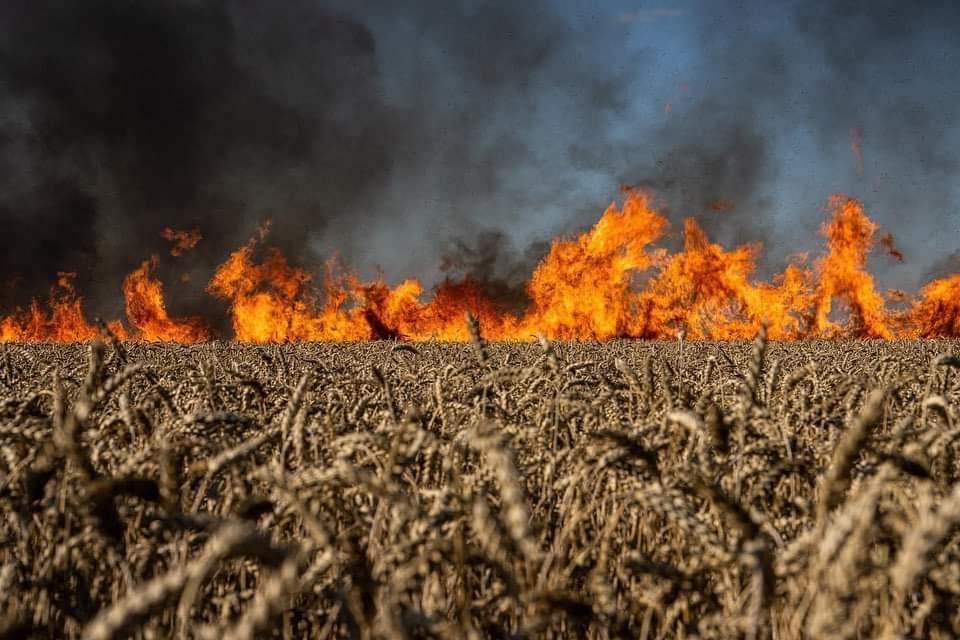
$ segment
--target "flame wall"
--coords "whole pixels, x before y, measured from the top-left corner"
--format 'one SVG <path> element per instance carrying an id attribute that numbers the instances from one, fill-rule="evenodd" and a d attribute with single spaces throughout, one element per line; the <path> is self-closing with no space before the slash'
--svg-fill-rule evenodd
<path id="1" fill-rule="evenodd" d="M 881 235 L 895 230 L 897 242 L 869 263 L 876 282 L 919 294 L 925 284 L 960 270 L 957 248 L 960 105 L 955 92 L 960 4 L 946 0 L 914 4 L 884 0 L 688 1 L 660 9 L 626 2 L 399 0 L 38 0 L 0 3 L 0 231 L 9 239 L 0 255 L 0 314 L 31 309 L 34 327 L 49 321 L 48 289 L 59 273 L 70 273 L 87 317 L 123 318 L 131 335 L 146 335 L 147 303 L 132 310 L 118 293 L 125 278 L 153 256 L 147 281 L 163 282 L 165 318 L 203 318 L 203 331 L 186 321 L 187 335 L 234 336 L 233 307 L 272 314 L 262 290 L 220 279 L 212 296 L 210 278 L 264 218 L 273 220 L 269 240 L 291 268 L 314 276 L 296 295 L 304 313 L 288 319 L 296 336 L 321 332 L 444 333 L 449 311 L 424 300 L 467 298 L 503 320 L 505 334 L 526 332 L 531 316 L 556 335 L 595 334 L 661 335 L 666 325 L 687 325 L 692 335 L 709 335 L 724 316 L 745 318 L 745 332 L 761 309 L 809 309 L 782 321 L 784 335 L 836 331 L 847 304 L 872 335 L 898 335 L 885 315 L 873 316 L 878 294 L 851 273 L 832 276 L 829 292 L 805 281 L 817 268 L 821 200 L 837 190 L 865 202 Z M 671 225 L 610 263 L 597 242 L 559 247 L 552 239 L 595 224 L 598 208 L 621 183 L 657 192 L 656 213 Z M 574 258 L 589 262 L 610 278 L 593 310 L 569 300 L 597 288 L 565 263 Z M 736 261 L 688 291 L 669 284 L 686 272 Z M 327 280 L 323 265 L 332 254 L 361 271 Z M 252 266 L 279 265 L 259 244 L 246 257 Z M 795 250 L 810 251 L 811 262 L 782 271 Z M 59 303 L 74 295 L 58 287 Z"/>
<path id="2" fill-rule="evenodd" d="M 621 206 L 611 205 L 590 229 L 568 239 L 556 238 L 526 283 L 530 304 L 522 313 L 512 313 L 471 279 L 445 281 L 427 297 L 418 281 L 409 278 L 392 287 L 383 279 L 365 283 L 330 260 L 320 284 L 305 270 L 292 265 L 276 247 L 259 247 L 267 238 L 267 230 L 229 255 L 208 281 L 207 293 L 228 302 L 234 339 L 246 342 L 394 339 L 468 340 L 464 314 L 474 314 L 488 339 L 517 340 L 539 333 L 554 339 L 669 338 L 681 333 L 693 339 L 746 339 L 765 324 L 772 339 L 851 336 L 877 338 L 960 335 L 960 273 L 929 282 L 909 305 L 902 294 L 893 297 L 901 307 L 890 308 L 866 266 L 877 228 L 856 199 L 832 195 L 827 204 L 829 219 L 821 226 L 826 248 L 810 267 L 796 262 L 768 282 L 753 277 L 760 244 L 727 249 L 712 241 L 692 218 L 683 227 L 683 248 L 674 254 L 656 246 L 669 224 L 652 206 L 649 193 L 630 189 Z M 185 342 L 205 341 L 215 335 L 202 318 L 173 318 L 167 312 L 161 283 L 152 276 L 158 258 L 152 257 L 127 276 L 122 284 L 128 325 L 115 321 L 110 326 L 123 338 Z M 85 340 L 97 334 L 84 317 L 70 274 L 63 274 L 45 312 L 39 301 L 0 322 L 0 340 Z"/>

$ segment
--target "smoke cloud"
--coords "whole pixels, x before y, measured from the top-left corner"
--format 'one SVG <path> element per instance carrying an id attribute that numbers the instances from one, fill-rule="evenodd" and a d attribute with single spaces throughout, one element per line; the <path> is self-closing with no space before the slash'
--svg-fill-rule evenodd
<path id="1" fill-rule="evenodd" d="M 649 155 L 634 153 L 624 163 L 623 179 L 657 188 L 673 218 L 695 215 L 713 238 L 728 244 L 760 239 L 767 246 L 761 266 L 765 274 L 780 268 L 787 254 L 819 246 L 818 228 L 827 193 L 840 191 L 863 199 L 872 218 L 895 233 L 906 256 L 937 256 L 953 250 L 960 221 L 957 186 L 960 99 L 951 80 L 951 68 L 960 61 L 960 49 L 954 35 L 960 27 L 960 4 L 946 0 L 914 5 L 889 0 L 820 0 L 789 3 L 700 3 L 693 15 L 698 55 L 685 80 L 693 88 L 691 97 L 671 105 L 670 115 L 653 132 Z M 927 265 L 909 260 L 902 265 L 876 260 L 875 271 L 889 284 L 913 288 L 921 284 Z M 854 153 L 849 150 L 852 131 L 857 133 Z"/>
<path id="2" fill-rule="evenodd" d="M 315 267 L 332 251 L 363 265 L 416 255 L 407 265 L 415 273 L 440 266 L 439 245 L 460 230 L 457 219 L 496 227 L 509 213 L 527 208 L 541 194 L 524 184 L 541 158 L 557 149 L 537 149 L 537 121 L 543 110 L 559 104 L 579 125 L 590 126 L 619 105 L 615 73 L 598 74 L 573 60 L 570 29 L 544 1 L 497 6 L 464 1 L 407 3 L 289 0 L 279 4 L 239 0 L 190 1 L 73 0 L 62 2 L 14 2 L 0 7 L 0 225 L 18 241 L 0 256 L 0 273 L 17 278 L 6 283 L 0 304 L 8 306 L 44 292 L 58 271 L 79 271 L 77 283 L 95 308 L 116 311 L 120 278 L 148 254 L 164 253 L 163 228 L 198 228 L 205 240 L 177 261 L 162 259 L 160 276 L 200 274 L 173 296 L 174 305 L 193 313 L 209 303 L 201 288 L 214 265 L 268 217 L 272 222 L 270 239 L 298 263 Z M 380 29 L 392 56 L 404 52 L 402 79 L 388 74 L 371 25 Z M 576 87 L 577 95 L 564 98 L 563 87 Z"/>
<path id="3" fill-rule="evenodd" d="M 0 272 L 21 277 L 11 293 L 18 301 L 46 286 L 56 270 L 79 270 L 78 285 L 101 303 L 116 298 L 121 277 L 148 254 L 163 251 L 162 229 L 199 227 L 205 238 L 201 251 L 187 259 L 186 268 L 205 269 L 253 232 L 257 220 L 272 217 L 275 239 L 300 258 L 305 250 L 301 228 L 321 233 L 331 212 L 341 211 L 389 171 L 392 116 L 379 98 L 373 39 L 367 27 L 303 2 L 287 2 L 282 16 L 263 11 L 253 2 L 124 2 L 109 0 L 75 2 L 6 3 L 0 11 L 0 114 L 0 161 L 4 165 L 0 215 L 17 240 L 0 258 Z"/>
<path id="4" fill-rule="evenodd" d="M 701 0 L 641 9 L 620 1 L 607 15 L 576 1 L 480 2 L 476 0 L 290 0 L 270 4 L 251 0 L 65 0 L 58 2 L 17 0 L 0 6 L 0 226 L 14 240 L 0 254 L 0 310 L 44 294 L 59 271 L 78 271 L 77 285 L 96 314 L 120 315 L 119 282 L 144 258 L 158 253 L 173 312 L 216 316 L 223 306 L 202 292 L 212 269 L 270 218 L 271 239 L 296 263 L 316 270 L 334 252 L 359 268 L 427 278 L 471 276 L 508 304 L 523 304 L 522 284 L 552 237 L 591 224 L 623 183 L 653 187 L 676 230 L 682 217 L 695 216 L 715 240 L 728 244 L 759 240 L 768 245 L 763 269 L 780 268 L 785 254 L 818 246 L 817 227 L 827 193 L 840 190 L 865 199 L 869 212 L 894 233 L 907 259 L 903 265 L 884 263 L 896 286 L 912 286 L 950 251 L 958 222 L 956 176 L 960 102 L 953 81 L 960 8 L 953 2 L 836 1 L 715 3 Z M 203 238 L 194 250 L 172 257 L 163 229 L 198 229 Z M 858 130 L 863 169 L 850 155 L 850 130 Z"/>

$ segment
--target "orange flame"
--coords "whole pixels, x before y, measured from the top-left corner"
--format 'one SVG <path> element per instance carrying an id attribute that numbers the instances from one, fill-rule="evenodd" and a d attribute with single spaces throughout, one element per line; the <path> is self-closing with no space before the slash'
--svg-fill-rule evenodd
<path id="1" fill-rule="evenodd" d="M 0 342 L 25 341 L 43 341 L 70 342 L 90 340 L 98 335 L 98 330 L 86 320 L 82 310 L 82 299 L 77 296 L 74 285 L 75 272 L 59 272 L 56 287 L 50 290 L 48 308 L 46 309 L 35 299 L 27 310 L 19 309 L 9 316 L 0 319 Z M 127 337 L 126 330 L 118 323 L 110 323 L 111 328 L 118 336 Z"/>
<path id="2" fill-rule="evenodd" d="M 311 278 L 306 272 L 290 267 L 282 254 L 275 250 L 269 251 L 265 264 L 257 265 L 251 259 L 256 243 L 252 242 L 236 251 L 219 267 L 207 287 L 208 293 L 231 300 L 231 313 L 236 340 L 257 342 L 295 340 L 311 340 L 321 328 L 320 320 L 314 317 L 314 301 L 306 287 Z"/>
<path id="3" fill-rule="evenodd" d="M 208 340 L 211 335 L 205 324 L 200 318 L 192 318 L 177 320 L 171 319 L 167 312 L 162 291 L 162 284 L 150 274 L 157 264 L 157 257 L 154 256 L 128 275 L 123 282 L 123 292 L 126 304 L 126 311 L 129 322 L 138 332 L 138 338 L 149 341 L 169 341 L 189 343 Z"/>
<path id="4" fill-rule="evenodd" d="M 927 284 L 922 290 L 919 298 L 907 313 L 906 332 L 910 335 L 922 337 L 932 337 L 941 336 L 960 337 L 960 274 L 953 274 Z"/>
<path id="5" fill-rule="evenodd" d="M 835 298 L 840 298 L 846 305 L 851 316 L 852 324 L 846 331 L 858 336 L 888 338 L 893 336 L 885 316 L 883 298 L 876 292 L 873 278 L 866 268 L 866 258 L 872 244 L 872 237 L 878 226 L 866 216 L 860 203 L 854 199 L 840 195 L 832 195 L 827 204 L 833 212 L 833 219 L 821 226 L 821 233 L 828 238 L 828 253 L 817 262 L 818 286 L 814 300 L 813 334 L 824 336 L 838 335 L 844 330 L 828 318 Z"/>
<path id="6" fill-rule="evenodd" d="M 528 285 L 532 307 L 522 321 L 524 338 L 536 330 L 556 339 L 603 339 L 631 334 L 638 301 L 631 288 L 632 275 L 648 268 L 664 256 L 662 251 L 649 252 L 646 247 L 658 239 L 667 225 L 667 221 L 650 207 L 649 195 L 639 190 L 628 190 L 622 208 L 611 205 L 592 229 L 569 241 L 554 240 L 548 254 L 535 269 Z"/>
<path id="7" fill-rule="evenodd" d="M 162 231 L 161 236 L 166 240 L 173 243 L 170 252 L 172 256 L 180 256 L 196 247 L 198 243 L 203 239 L 199 229 L 195 228 L 190 230 L 175 230 L 168 227 Z"/>
<path id="8" fill-rule="evenodd" d="M 209 293 L 230 301 L 231 318 L 236 340 L 254 342 L 277 341 L 360 340 L 397 337 L 416 339 L 463 340 L 468 337 L 463 318 L 466 311 L 474 312 L 486 326 L 493 327 L 502 321 L 495 304 L 485 298 L 479 287 L 470 282 L 446 283 L 436 289 L 432 303 L 421 303 L 422 287 L 415 279 L 405 280 L 392 289 L 381 280 L 362 284 L 354 275 L 341 273 L 334 260 L 327 261 L 322 298 L 311 288 L 312 278 L 306 271 L 290 266 L 278 249 L 267 249 L 264 262 L 258 264 L 253 261 L 254 249 L 265 234 L 261 233 L 254 240 L 234 253 L 218 269 L 208 285 Z"/>
<path id="9" fill-rule="evenodd" d="M 904 292 L 888 291 L 882 296 L 865 264 L 877 229 L 857 200 L 841 195 L 831 196 L 827 204 L 832 217 L 820 227 L 828 247 L 810 268 L 806 254 L 795 256 L 782 273 L 767 282 L 754 278 L 755 264 L 761 248 L 758 243 L 727 249 L 713 242 L 693 219 L 683 223 L 683 249 L 673 254 L 655 246 L 669 224 L 652 206 L 650 193 L 628 188 L 622 206 L 610 205 L 593 227 L 568 239 L 556 239 L 525 285 L 530 303 L 523 313 L 510 313 L 485 293 L 481 283 L 468 279 L 442 282 L 428 295 L 414 278 L 390 287 L 382 276 L 365 283 L 330 259 L 318 284 L 307 270 L 291 265 L 277 248 L 262 247 L 269 229 L 265 225 L 248 244 L 232 253 L 211 277 L 206 291 L 228 301 L 235 340 L 249 342 L 383 339 L 467 340 L 464 312 L 476 315 L 488 339 L 527 339 L 536 332 L 553 339 L 672 338 L 680 332 L 692 339 L 740 339 L 752 337 L 764 322 L 771 338 L 960 336 L 960 273 L 928 283 L 913 302 Z M 161 283 L 152 275 L 159 259 L 155 255 L 126 277 L 122 285 L 131 332 L 117 321 L 110 325 L 121 338 L 192 342 L 211 338 L 207 324 L 198 318 L 172 319 L 166 311 Z M 87 340 L 98 333 L 86 320 L 70 274 L 62 274 L 46 306 L 34 301 L 29 308 L 0 319 L 0 340 Z M 879 240 L 890 252 L 891 236 Z M 894 308 L 885 307 L 885 296 Z"/>
<path id="10" fill-rule="evenodd" d="M 641 295 L 646 324 L 640 334 L 651 337 L 668 337 L 680 329 L 692 339 L 739 339 L 753 336 L 762 322 L 767 321 L 769 335 L 774 338 L 796 337 L 802 333 L 801 318 L 797 317 L 796 310 L 807 306 L 810 298 L 808 274 L 793 264 L 772 284 L 750 282 L 760 244 L 744 246 L 728 251 L 709 241 L 705 233 L 693 219 L 685 221 L 684 250 L 670 258 L 659 274 L 651 280 L 647 288 Z"/>

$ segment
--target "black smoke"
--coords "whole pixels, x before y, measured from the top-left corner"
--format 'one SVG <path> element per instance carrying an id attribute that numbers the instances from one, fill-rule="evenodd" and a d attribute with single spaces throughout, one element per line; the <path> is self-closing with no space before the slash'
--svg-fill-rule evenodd
<path id="1" fill-rule="evenodd" d="M 588 11 L 576 3 L 461 0 L 288 0 L 272 3 L 249 0 L 14 0 L 0 5 L 0 227 L 11 239 L 0 254 L 0 312 L 45 292 L 60 271 L 75 271 L 92 313 L 118 316 L 121 277 L 156 252 L 174 312 L 214 315 L 224 307 L 202 292 L 214 267 L 270 218 L 270 237 L 294 262 L 316 270 L 334 252 L 360 268 L 385 263 L 388 275 L 471 276 L 508 304 L 523 304 L 523 283 L 553 234 L 568 234 L 593 222 L 621 184 L 651 186 L 677 230 L 683 217 L 696 216 L 714 239 L 726 244 L 763 240 L 774 269 L 787 253 L 816 246 L 822 204 L 831 189 L 865 198 L 871 215 L 896 234 L 907 256 L 948 254 L 951 235 L 934 231 L 956 228 L 956 144 L 960 112 L 950 61 L 957 59 L 958 4 L 816 0 L 779 3 L 689 1 L 654 11 Z M 681 80 L 688 88 L 654 124 L 629 121 L 638 104 L 665 99 L 645 86 L 661 69 L 657 51 L 621 52 L 626 29 L 661 29 L 661 20 L 688 25 L 694 35 Z M 789 211 L 783 208 L 783 186 L 804 181 L 784 168 L 798 131 L 808 132 L 833 180 L 809 189 Z M 174 259 L 160 234 L 165 227 L 200 230 L 204 238 L 194 251 Z M 857 176 L 848 146 L 850 129 L 862 129 L 865 176 Z M 890 267 L 922 274 L 928 264 Z M 934 234 L 936 248 L 921 244 Z"/>
<path id="2" fill-rule="evenodd" d="M 58 270 L 78 271 L 78 286 L 102 306 L 117 298 L 121 277 L 152 253 L 165 252 L 162 228 L 199 228 L 204 236 L 199 252 L 177 266 L 200 273 L 196 298 L 212 265 L 253 233 L 258 220 L 272 218 L 274 239 L 301 260 L 306 252 L 303 227 L 322 233 L 327 218 L 349 208 L 356 196 L 384 177 L 391 167 L 392 115 L 380 100 L 373 36 L 364 25 L 304 1 L 285 2 L 283 12 L 263 11 L 259 2 L 222 2 L 85 0 L 66 2 L 13 2 L 0 7 L 0 181 L 0 225 L 16 239 L 0 256 L 0 273 L 17 276 L 3 302 L 19 302 L 46 289 Z"/>
<path id="3" fill-rule="evenodd" d="M 0 257 L 0 273 L 6 277 L 0 307 L 7 308 L 45 292 L 59 271 L 78 271 L 77 284 L 95 311 L 117 315 L 121 277 L 152 253 L 164 255 L 160 269 L 176 312 L 212 311 L 202 288 L 215 265 L 270 218 L 270 242 L 279 245 L 294 262 L 314 268 L 335 251 L 351 262 L 403 256 L 415 272 L 438 268 L 442 243 L 461 232 L 457 220 L 495 229 L 514 211 L 529 211 L 548 190 L 536 186 L 538 157 L 555 156 L 555 150 L 538 148 L 540 135 L 532 133 L 543 107 L 559 100 L 587 130 L 622 108 L 617 72 L 599 73 L 577 57 L 575 34 L 548 2 L 509 3 L 300 0 L 266 3 L 249 0 L 92 0 L 16 1 L 0 6 L 0 226 L 17 240 Z M 165 227 L 200 230 L 204 238 L 195 251 L 172 260 L 160 235 Z M 404 56 L 402 81 L 386 73 L 378 37 L 389 45 L 391 57 Z M 567 198 L 550 189 L 553 202 Z M 514 169 L 527 166 L 529 179 Z"/>
<path id="4" fill-rule="evenodd" d="M 496 230 L 488 230 L 477 233 L 468 240 L 456 237 L 450 241 L 441 258 L 441 270 L 448 279 L 458 281 L 466 279 L 482 285 L 485 293 L 509 311 L 518 312 L 526 308 L 530 302 L 526 284 L 537 264 L 549 251 L 549 242 L 535 241 L 522 248 L 515 245 L 506 233 Z"/>

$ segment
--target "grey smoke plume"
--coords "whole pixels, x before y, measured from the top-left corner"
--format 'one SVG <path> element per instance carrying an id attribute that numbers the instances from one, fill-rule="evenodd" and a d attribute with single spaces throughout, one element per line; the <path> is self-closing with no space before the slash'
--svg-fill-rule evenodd
<path id="1" fill-rule="evenodd" d="M 150 254 L 164 251 L 161 229 L 198 227 L 205 237 L 197 254 L 188 256 L 178 268 L 191 267 L 202 274 L 192 293 L 197 300 L 210 267 L 254 231 L 256 223 L 268 215 L 274 222 L 274 238 L 298 258 L 304 257 L 303 226 L 321 233 L 329 216 L 350 207 L 358 195 L 389 173 L 393 116 L 380 99 L 373 37 L 365 26 L 305 2 L 285 2 L 284 15 L 276 15 L 251 2 L 123 2 L 115 0 L 14 3 L 0 7 L 0 160 L 4 168 L 0 193 L 0 223 L 16 240 L 0 258 L 0 273 L 21 278 L 4 296 L 18 301 L 47 287 L 58 270 L 78 271 L 78 284 L 97 306 L 116 305 L 122 276 Z"/>
<path id="2" fill-rule="evenodd" d="M 0 225 L 17 240 L 0 258 L 0 273 L 9 279 L 0 299 L 5 308 L 44 292 L 60 270 L 78 271 L 78 284 L 95 308 L 116 313 L 120 278 L 151 253 L 165 253 L 162 228 L 199 228 L 205 237 L 196 250 L 177 260 L 163 259 L 160 276 L 173 282 L 173 305 L 187 311 L 210 310 L 201 289 L 212 268 L 268 218 L 273 221 L 270 241 L 281 246 L 294 262 L 314 267 L 334 250 L 360 265 L 407 255 L 414 274 L 440 266 L 440 245 L 460 230 L 457 221 L 496 226 L 514 212 L 526 212 L 543 190 L 525 183 L 537 176 L 537 162 L 561 148 L 537 148 L 541 112 L 555 103 L 570 110 L 577 125 L 591 128 L 619 106 L 616 73 L 600 73 L 576 60 L 576 38 L 547 2 L 508 3 L 299 0 L 265 3 L 248 0 L 170 1 L 72 0 L 56 2 L 15 1 L 0 7 Z M 384 71 L 378 40 L 407 55 L 402 83 Z M 176 275 L 192 274 L 191 285 L 176 285 Z"/>
<path id="3" fill-rule="evenodd" d="M 624 181 L 653 186 L 662 196 L 673 219 L 694 215 L 712 237 L 727 245 L 758 239 L 766 245 L 760 269 L 766 274 L 780 268 L 787 253 L 820 247 L 818 225 L 825 216 L 822 206 L 830 192 L 843 192 L 863 199 L 870 216 L 893 233 L 907 256 L 938 256 L 955 249 L 960 223 L 957 186 L 960 101 L 952 71 L 960 61 L 960 3 L 944 0 L 914 4 L 885 0 L 818 0 L 787 3 L 697 3 L 691 13 L 700 54 L 687 79 L 692 96 L 673 105 L 671 115 L 653 133 L 647 156 L 633 151 L 617 170 Z M 929 265 L 908 259 L 902 266 L 879 256 L 872 268 L 890 285 L 914 288 L 921 283 Z M 850 141 L 855 129 L 866 161 L 862 176 Z"/>
<path id="4" fill-rule="evenodd" d="M 120 280 L 141 260 L 158 252 L 174 312 L 215 315 L 223 306 L 202 293 L 212 269 L 269 217 L 273 223 L 270 239 L 299 264 L 315 269 L 334 251 L 361 269 L 381 264 L 390 276 L 472 276 L 509 304 L 522 303 L 522 283 L 551 236 L 591 224 L 623 183 L 652 186 L 677 230 L 682 217 L 696 216 L 715 240 L 728 244 L 762 239 L 771 270 L 791 251 L 815 248 L 822 204 L 831 190 L 863 197 L 871 214 L 894 233 L 906 256 L 943 256 L 953 251 L 958 222 L 956 176 L 960 102 L 956 92 L 958 4 L 940 0 L 917 7 L 890 0 L 721 3 L 699 0 L 651 10 L 611 8 L 609 15 L 554 0 L 485 3 L 478 0 L 288 0 L 271 4 L 252 0 L 16 0 L 0 5 L 0 227 L 13 239 L 0 254 L 0 311 L 44 293 L 59 271 L 75 271 L 93 312 L 117 316 Z M 651 89 L 663 62 L 655 49 L 621 52 L 625 29 L 659 29 L 661 20 L 687 28 L 691 47 L 681 81 L 690 91 L 674 100 L 666 117 L 639 119 L 637 105 L 666 99 Z M 164 227 L 200 229 L 205 238 L 193 252 L 172 259 L 160 234 Z M 912 286 L 930 266 L 908 262 L 891 268 L 896 286 Z M 864 176 L 859 176 L 847 145 L 851 127 L 863 130 Z M 806 153 L 801 175 L 794 157 L 798 143 L 815 145 Z"/>

